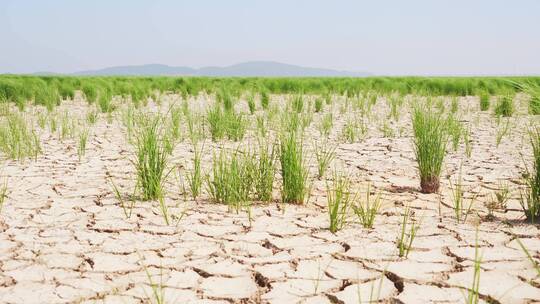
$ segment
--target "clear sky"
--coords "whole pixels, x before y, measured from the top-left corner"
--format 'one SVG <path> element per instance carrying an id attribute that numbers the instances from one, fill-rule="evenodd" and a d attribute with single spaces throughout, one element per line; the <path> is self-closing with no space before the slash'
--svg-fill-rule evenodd
<path id="1" fill-rule="evenodd" d="M 0 73 L 26 73 L 39 71 L 68 72 L 113 66 L 153 63 L 197 67 L 213 65 L 223 66 L 246 61 L 265 60 L 315 67 L 367 72 L 386 75 L 429 75 L 540 74 L 540 0 L 374 0 L 370 1 L 350 0 L 214 0 L 173 1 L 110 0 L 75 1 L 71 0 L 0 0 Z"/>

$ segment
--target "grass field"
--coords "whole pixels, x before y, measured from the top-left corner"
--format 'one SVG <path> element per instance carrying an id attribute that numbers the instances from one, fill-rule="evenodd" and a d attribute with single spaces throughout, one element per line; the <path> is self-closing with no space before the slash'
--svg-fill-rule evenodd
<path id="1" fill-rule="evenodd" d="M 434 301 L 453 303 L 532 303 L 540 298 L 540 141 L 539 124 L 540 77 L 422 78 L 418 77 L 314 78 L 56 77 L 4 75 L 0 77 L 0 281 L 0 303 L 370 303 L 420 303 Z"/>

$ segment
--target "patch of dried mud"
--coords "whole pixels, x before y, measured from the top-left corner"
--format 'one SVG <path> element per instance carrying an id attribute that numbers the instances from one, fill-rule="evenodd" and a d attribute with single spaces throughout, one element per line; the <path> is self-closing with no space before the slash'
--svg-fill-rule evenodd
<path id="1" fill-rule="evenodd" d="M 385 138 L 375 134 L 361 143 L 337 145 L 337 160 L 364 186 L 368 181 L 384 192 L 385 206 L 373 229 L 367 231 L 356 222 L 334 235 L 327 231 L 324 182 L 315 180 L 310 205 L 281 207 L 275 204 L 253 206 L 251 226 L 245 214 L 228 213 L 226 207 L 205 202 L 184 201 L 173 189 L 168 200 L 172 212 L 179 212 L 186 203 L 189 208 L 186 215 L 176 227 L 166 225 L 156 208 L 149 203 L 137 203 L 133 217 L 127 219 L 107 184 L 106 176 L 111 175 L 125 191 L 133 186 L 129 147 L 118 122 L 109 124 L 102 118 L 93 129 L 86 156 L 79 163 L 74 140 L 59 141 L 56 135 L 43 134 L 43 153 L 36 162 L 5 161 L 4 174 L 9 176 L 10 193 L 0 217 L 0 303 L 147 303 L 151 297 L 150 279 L 163 285 L 166 303 L 358 303 L 372 298 L 392 303 L 462 303 L 473 276 L 475 230 L 473 220 L 461 225 L 454 221 L 447 181 L 444 177 L 441 196 L 421 194 L 416 191 L 418 183 L 410 138 Z M 498 220 L 480 223 L 479 240 L 483 257 L 480 290 L 482 300 L 498 303 L 528 303 L 540 301 L 540 282 L 529 262 L 513 238 L 517 234 L 537 259 L 540 253 L 540 232 L 537 226 L 522 223 L 515 190 L 506 213 L 497 213 Z M 524 136 L 526 117 L 513 118 L 516 129 L 495 148 L 495 125 L 489 114 L 480 114 L 477 126 L 472 128 L 473 154 L 469 160 L 461 153 L 450 152 L 446 161 L 446 175 L 454 174 L 463 160 L 463 176 L 466 183 L 481 188 L 480 201 L 488 198 L 500 179 L 516 181 L 523 166 L 520 152 L 529 150 Z M 400 220 L 399 212 L 403 205 L 411 205 L 422 224 L 408 259 L 398 258 L 396 244 Z M 189 167 L 192 153 L 189 143 L 180 143 L 174 153 L 174 163 Z M 82 101 L 64 105 L 74 112 L 85 110 Z M 461 104 L 476 103 L 475 98 L 461 98 Z M 403 127 L 410 128 L 409 117 L 401 117 Z M 336 117 L 337 128 L 344 122 Z M 337 134 L 335 130 L 331 137 L 336 142 Z M 476 207 L 485 213 L 480 202 Z M 212 159 L 208 151 L 204 160 Z"/>

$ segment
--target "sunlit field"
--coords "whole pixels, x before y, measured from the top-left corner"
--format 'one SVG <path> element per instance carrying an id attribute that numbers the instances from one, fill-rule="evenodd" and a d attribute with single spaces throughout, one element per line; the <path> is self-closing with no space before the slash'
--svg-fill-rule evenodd
<path id="1" fill-rule="evenodd" d="M 43 77 L 3 75 L 0 80 L 0 303 L 372 303 L 532 303 L 540 300 L 540 77 L 425 78 L 419 77 L 312 78 Z"/>

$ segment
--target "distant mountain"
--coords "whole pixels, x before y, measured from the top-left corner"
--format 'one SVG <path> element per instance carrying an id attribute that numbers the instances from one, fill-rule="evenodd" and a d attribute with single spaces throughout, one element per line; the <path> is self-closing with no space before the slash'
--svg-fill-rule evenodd
<path id="1" fill-rule="evenodd" d="M 160 64 L 152 64 L 128 66 L 118 66 L 95 70 L 82 71 L 71 74 L 72 75 L 113 76 L 111 75 L 126 76 L 214 76 L 265 77 L 361 77 L 372 75 L 366 72 L 353 72 L 319 68 L 305 67 L 300 66 L 267 61 L 252 61 L 224 67 L 205 67 L 198 69 L 187 67 L 176 67 Z"/>
<path id="2" fill-rule="evenodd" d="M 332 77 L 352 77 L 369 76 L 369 73 L 361 72 L 356 72 L 340 71 L 329 69 L 306 67 L 275 62 L 263 61 L 255 61 L 249 62 L 241 63 L 225 67 L 206 67 L 197 70 L 197 76 L 242 76 L 281 77 L 321 76 Z"/>
<path id="3" fill-rule="evenodd" d="M 61 73 L 49 72 L 44 71 L 40 71 L 40 72 L 31 73 L 30 75 L 41 76 L 62 76 L 62 74 Z"/>
<path id="4" fill-rule="evenodd" d="M 174 67 L 166 65 L 158 64 L 145 64 L 147 65 L 127 66 L 120 66 L 104 68 L 105 69 L 82 71 L 74 73 L 72 75 L 94 75 L 99 76 L 122 75 L 132 76 L 141 75 L 157 75 L 161 75 L 165 76 L 174 75 L 191 75 L 197 72 L 196 70 L 188 67 Z"/>

